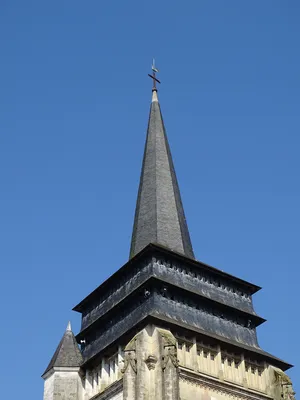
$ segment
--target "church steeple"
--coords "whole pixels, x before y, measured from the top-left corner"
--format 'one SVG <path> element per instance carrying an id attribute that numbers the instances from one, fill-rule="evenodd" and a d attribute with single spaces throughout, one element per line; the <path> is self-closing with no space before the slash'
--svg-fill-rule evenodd
<path id="1" fill-rule="evenodd" d="M 130 258 L 137 254 L 150 243 L 157 243 L 186 256 L 190 258 L 194 258 L 192 246 L 182 203 L 178 184 L 170 150 L 164 125 L 156 88 L 155 83 L 152 90 L 152 101 L 150 109 L 150 113 L 141 175 L 134 222 L 130 254 Z M 154 76 L 150 76 L 154 82 L 159 82 Z M 154 72 L 158 72 L 155 68 Z"/>
<path id="2" fill-rule="evenodd" d="M 70 323 L 44 375 L 44 400 L 99 400 L 117 398 L 136 400 L 140 399 L 175 400 L 195 398 L 208 399 L 216 397 L 216 393 L 222 393 L 222 399 L 239 398 L 256 400 L 275 399 L 295 400 L 291 381 L 283 371 L 292 366 L 259 348 L 256 329 L 265 320 L 254 311 L 252 296 L 261 288 L 194 259 L 193 251 L 157 95 L 156 83 L 160 83 L 156 77 L 157 69 L 153 66 L 153 78 L 152 100 L 132 238 L 130 260 L 77 305 L 74 309 L 82 314 L 81 329 L 75 339 Z"/>

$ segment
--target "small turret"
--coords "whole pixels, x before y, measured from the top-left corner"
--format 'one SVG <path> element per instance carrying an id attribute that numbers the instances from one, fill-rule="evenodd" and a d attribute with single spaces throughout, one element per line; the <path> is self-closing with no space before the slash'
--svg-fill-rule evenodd
<path id="1" fill-rule="evenodd" d="M 81 364 L 83 360 L 74 335 L 71 328 L 71 324 L 69 321 L 65 332 L 48 366 L 42 376 L 45 381 L 44 386 L 44 400 L 56 400 L 60 399 L 77 400 L 79 399 L 81 387 L 82 387 L 81 380 L 79 373 Z"/>

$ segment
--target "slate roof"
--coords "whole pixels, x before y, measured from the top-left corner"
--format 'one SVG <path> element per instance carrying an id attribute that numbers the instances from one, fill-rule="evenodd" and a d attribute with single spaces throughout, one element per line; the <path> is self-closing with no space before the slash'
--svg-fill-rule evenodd
<path id="1" fill-rule="evenodd" d="M 82 363 L 83 359 L 74 335 L 71 329 L 71 325 L 69 322 L 67 328 L 58 346 L 50 362 L 43 375 L 44 375 L 54 367 L 79 367 Z"/>
<path id="2" fill-rule="evenodd" d="M 156 90 L 154 90 L 150 112 L 141 176 L 136 208 L 130 254 L 130 259 L 150 243 L 157 243 L 182 254 L 190 258 L 194 258 L 192 246 L 181 199 L 179 188 L 165 129 Z"/>
<path id="3" fill-rule="evenodd" d="M 82 314 L 81 332 L 77 335 L 77 341 L 85 340 L 81 347 L 83 359 L 82 369 L 97 362 L 100 355 L 117 345 L 127 343 L 133 335 L 149 323 L 170 329 L 178 336 L 205 338 L 208 342 L 224 343 L 229 351 L 241 352 L 255 360 L 264 360 L 285 370 L 292 366 L 260 349 L 255 328 L 265 320 L 257 315 L 253 307 L 252 295 L 261 288 L 201 262 L 195 260 L 167 138 L 156 90 L 154 89 L 151 107 L 133 230 L 131 248 L 129 261 L 76 306 L 74 309 Z"/>

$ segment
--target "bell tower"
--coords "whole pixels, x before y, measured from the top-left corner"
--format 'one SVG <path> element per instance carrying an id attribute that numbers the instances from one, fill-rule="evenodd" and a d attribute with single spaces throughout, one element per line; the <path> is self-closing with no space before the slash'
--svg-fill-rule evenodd
<path id="1" fill-rule="evenodd" d="M 129 261 L 78 304 L 74 309 L 82 315 L 81 329 L 75 338 L 69 326 L 44 374 L 45 384 L 44 400 L 153 400 L 192 400 L 196 398 L 203 400 L 247 399 L 260 400 L 294 399 L 292 384 L 285 372 L 291 365 L 261 349 L 258 343 L 256 328 L 266 321 L 256 313 L 253 306 L 252 297 L 261 287 L 219 270 L 196 259 L 193 250 L 157 92 L 157 70 L 153 64 L 153 82 L 152 97 L 143 162 L 138 192 Z"/>

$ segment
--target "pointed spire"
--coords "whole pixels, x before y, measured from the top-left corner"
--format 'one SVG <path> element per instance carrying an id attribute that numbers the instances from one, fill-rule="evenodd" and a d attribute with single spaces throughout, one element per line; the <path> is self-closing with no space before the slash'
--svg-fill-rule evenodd
<path id="1" fill-rule="evenodd" d="M 74 335 L 71 329 L 71 325 L 70 320 L 65 332 L 51 360 L 43 375 L 44 375 L 54 367 L 79 367 L 83 360 L 82 356 L 77 343 Z"/>
<path id="2" fill-rule="evenodd" d="M 183 254 L 194 259 L 194 255 L 182 203 L 178 184 L 167 138 L 157 94 L 157 90 L 152 90 L 152 98 L 142 170 L 137 201 L 130 253 L 130 258 L 139 252 L 150 243 L 155 243 L 160 244 L 172 250 Z"/>
<path id="3" fill-rule="evenodd" d="M 152 93 L 152 102 L 158 102 L 158 99 L 157 90 L 153 90 Z"/>

